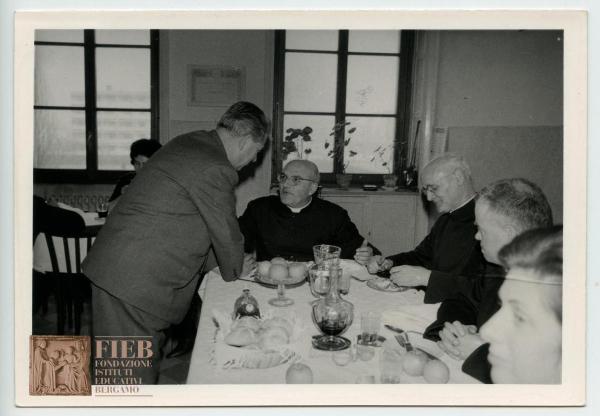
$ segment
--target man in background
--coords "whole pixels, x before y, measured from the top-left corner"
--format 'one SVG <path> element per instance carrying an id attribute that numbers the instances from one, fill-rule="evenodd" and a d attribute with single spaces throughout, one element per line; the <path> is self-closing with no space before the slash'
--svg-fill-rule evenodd
<path id="1" fill-rule="evenodd" d="M 161 148 L 161 144 L 157 140 L 145 139 L 140 139 L 133 142 L 130 147 L 130 163 L 134 168 L 134 172 L 130 172 L 122 176 L 117 183 L 109 199 L 110 210 L 112 208 L 118 199 L 129 185 L 137 173 L 150 158 L 153 154 Z"/>
<path id="2" fill-rule="evenodd" d="M 474 237 L 476 230 L 474 223 L 475 193 L 472 182 L 470 168 L 462 156 L 448 153 L 432 160 L 423 169 L 421 175 L 421 188 L 428 201 L 433 203 L 440 215 L 427 236 L 414 250 L 390 256 L 385 259 L 374 257 L 368 264 L 369 272 L 374 273 L 381 270 L 390 270 L 392 280 L 399 286 L 426 286 L 425 303 L 436 303 L 454 295 L 468 281 L 464 276 L 479 274 L 484 262 L 478 243 Z"/>
<path id="3" fill-rule="evenodd" d="M 143 384 L 157 383 L 167 328 L 182 321 L 190 305 L 212 245 L 223 279 L 229 281 L 237 279 L 249 267 L 244 267 L 243 240 L 236 217 L 234 189 L 239 179 L 236 171 L 253 161 L 264 146 L 269 134 L 269 123 L 263 112 L 252 103 L 238 102 L 230 107 L 221 118 L 214 131 L 196 131 L 174 138 L 150 159 L 123 195 L 100 232 L 90 253 L 83 262 L 83 270 L 92 283 L 93 336 L 153 336 L 154 365 L 144 373 Z"/>
<path id="4" fill-rule="evenodd" d="M 341 247 L 341 258 L 355 258 L 358 262 L 366 263 L 373 253 L 373 247 L 368 245 L 360 234 L 344 209 L 335 204 L 318 198 L 315 194 L 318 189 L 320 177 L 317 166 L 312 162 L 305 160 L 293 160 L 286 165 L 279 177 L 279 195 L 262 197 L 251 201 L 239 221 L 241 230 L 245 238 L 245 253 L 256 253 L 257 261 L 268 260 L 278 256 L 299 261 L 313 260 L 313 246 L 319 244 L 329 244 Z"/>

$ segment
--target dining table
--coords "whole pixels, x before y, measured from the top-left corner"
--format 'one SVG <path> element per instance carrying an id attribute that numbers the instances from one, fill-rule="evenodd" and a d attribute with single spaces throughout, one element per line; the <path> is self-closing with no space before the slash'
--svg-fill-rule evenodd
<path id="1" fill-rule="evenodd" d="M 388 324 L 405 329 L 412 345 L 445 363 L 449 370 L 449 383 L 463 384 L 479 382 L 461 371 L 462 362 L 445 355 L 437 344 L 422 337 L 423 331 L 435 318 L 439 304 L 427 304 L 423 302 L 424 292 L 414 289 L 398 292 L 391 292 L 373 289 L 365 280 L 352 278 L 349 293 L 341 297 L 354 305 L 354 321 L 342 335 L 353 343 L 347 352 L 351 357 L 348 362 L 339 359 L 341 352 L 317 350 L 312 345 L 313 336 L 321 334 L 312 319 L 312 304 L 318 299 L 312 294 L 308 281 L 286 289 L 285 295 L 293 300 L 294 304 L 284 307 L 271 306 L 268 301 L 276 296 L 276 288 L 256 281 L 252 276 L 229 282 L 223 281 L 217 267 L 206 274 L 199 289 L 203 304 L 187 377 L 187 384 L 285 384 L 287 371 L 293 361 L 308 365 L 312 372 L 314 384 L 343 384 L 367 382 L 382 383 L 381 369 L 386 366 L 384 351 L 401 348 L 393 332 L 383 325 Z M 257 301 L 262 318 L 282 317 L 295 324 L 295 336 L 290 342 L 290 348 L 294 351 L 293 360 L 267 368 L 249 368 L 227 365 L 220 356 L 220 351 L 228 346 L 223 346 L 223 320 L 233 319 L 234 303 L 246 288 Z M 379 313 L 381 317 L 380 336 L 380 346 L 369 347 L 375 353 L 364 356 L 357 354 L 357 340 L 361 330 L 361 315 L 368 312 Z M 424 376 L 412 376 L 402 373 L 399 383 L 426 383 Z M 352 265 L 351 269 L 357 269 L 353 260 L 342 260 L 342 265 Z"/>

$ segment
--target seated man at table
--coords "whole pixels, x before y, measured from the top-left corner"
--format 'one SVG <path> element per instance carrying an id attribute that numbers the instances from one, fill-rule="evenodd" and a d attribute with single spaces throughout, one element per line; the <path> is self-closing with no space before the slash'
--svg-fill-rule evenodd
<path id="1" fill-rule="evenodd" d="M 298 261 L 308 261 L 313 259 L 313 246 L 319 244 L 329 244 L 341 247 L 341 258 L 354 258 L 364 264 L 373 253 L 373 247 L 367 244 L 344 209 L 333 203 L 321 199 L 314 195 L 318 188 L 320 176 L 316 164 L 306 160 L 293 160 L 286 165 L 279 177 L 279 196 L 273 195 L 259 198 L 250 202 L 243 215 L 239 218 L 240 228 L 245 238 L 245 253 L 256 252 L 256 261 L 269 260 L 277 256 Z"/>
<path id="2" fill-rule="evenodd" d="M 374 273 L 381 270 L 391 270 L 391 279 L 400 286 L 426 286 L 425 303 L 436 303 L 454 295 L 467 280 L 464 276 L 477 275 L 485 263 L 478 244 L 474 237 L 476 230 L 474 223 L 474 192 L 470 168 L 463 157 L 449 153 L 430 161 L 421 171 L 421 187 L 428 201 L 432 202 L 441 214 L 426 237 L 414 250 L 394 255 L 384 259 L 374 256 L 368 263 L 369 272 Z"/>
<path id="3" fill-rule="evenodd" d="M 488 344 L 484 344 L 478 332 L 479 328 L 499 309 L 498 292 L 504 280 L 505 272 L 499 265 L 498 253 L 502 247 L 511 242 L 513 238 L 528 230 L 552 226 L 552 213 L 548 201 L 539 187 L 524 179 L 516 178 L 496 181 L 480 191 L 476 201 L 475 214 L 478 230 L 475 238 L 481 242 L 481 250 L 488 264 L 485 275 L 471 281 L 469 290 L 443 302 L 438 311 L 437 320 L 427 328 L 424 336 L 431 339 L 440 339 L 438 346 L 456 360 L 464 360 L 463 371 L 483 382 L 490 383 L 490 366 L 487 360 Z"/>

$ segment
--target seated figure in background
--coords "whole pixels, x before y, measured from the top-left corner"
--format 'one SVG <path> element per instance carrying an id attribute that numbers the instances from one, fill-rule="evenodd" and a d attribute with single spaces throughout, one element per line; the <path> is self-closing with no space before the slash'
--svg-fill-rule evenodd
<path id="1" fill-rule="evenodd" d="M 470 287 L 453 298 L 446 299 L 439 308 L 436 321 L 427 328 L 424 337 L 439 341 L 437 345 L 449 355 L 458 360 L 465 360 L 462 367 L 463 371 L 483 382 L 490 383 L 490 368 L 487 360 L 488 344 L 484 344 L 478 330 L 498 309 L 498 290 L 502 284 L 505 273 L 499 258 L 500 249 L 526 230 L 552 226 L 552 213 L 548 201 L 539 187 L 525 179 L 515 178 L 496 181 L 482 189 L 477 196 L 475 214 L 478 231 L 475 237 L 481 242 L 481 250 L 489 265 L 482 276 L 472 279 Z"/>
<path id="2" fill-rule="evenodd" d="M 319 244 L 329 244 L 341 247 L 341 258 L 354 258 L 364 264 L 377 249 L 367 244 L 344 209 L 337 205 L 315 196 L 319 184 L 320 176 L 316 164 L 306 160 L 293 160 L 286 165 L 279 177 L 279 196 L 267 196 L 252 200 L 239 220 L 240 228 L 245 238 L 245 253 L 255 253 L 258 261 L 268 260 L 278 256 L 299 261 L 308 261 L 313 259 L 313 246 Z"/>
<path id="3" fill-rule="evenodd" d="M 116 201 L 122 194 L 138 172 L 154 153 L 160 149 L 161 145 L 158 141 L 149 139 L 139 139 L 132 143 L 130 149 L 130 159 L 135 171 L 127 173 L 120 178 L 112 194 L 109 199 L 109 203 L 112 207 L 116 202 Z"/>
<path id="4" fill-rule="evenodd" d="M 489 345 L 488 361 L 491 365 L 491 378 L 494 383 L 560 384 L 562 372 L 562 245 L 562 225 L 548 228 L 531 230 L 520 235 L 499 252 L 499 261 L 509 271 L 500 289 L 499 295 L 502 305 L 498 312 L 491 317 L 481 329 L 481 336 Z"/>
<path id="5" fill-rule="evenodd" d="M 400 286 L 426 286 L 425 303 L 436 303 L 454 295 L 463 285 L 468 284 L 468 278 L 463 276 L 478 275 L 485 263 L 475 236 L 476 228 L 474 224 L 475 216 L 474 188 L 472 183 L 470 167 L 461 156 L 448 153 L 430 161 L 421 171 L 421 188 L 427 199 L 435 205 L 440 215 L 427 236 L 414 250 L 390 256 L 384 259 L 375 255 L 367 264 L 370 273 L 391 269 L 391 279 Z"/>

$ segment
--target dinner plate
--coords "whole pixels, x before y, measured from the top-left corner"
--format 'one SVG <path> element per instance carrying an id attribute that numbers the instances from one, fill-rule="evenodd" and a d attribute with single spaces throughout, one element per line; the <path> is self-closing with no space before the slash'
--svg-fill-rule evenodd
<path id="1" fill-rule="evenodd" d="M 402 292 L 410 289 L 410 287 L 404 286 L 398 286 L 391 281 L 391 280 L 387 278 L 378 277 L 367 281 L 367 286 L 371 288 L 379 291 L 388 292 Z"/>

